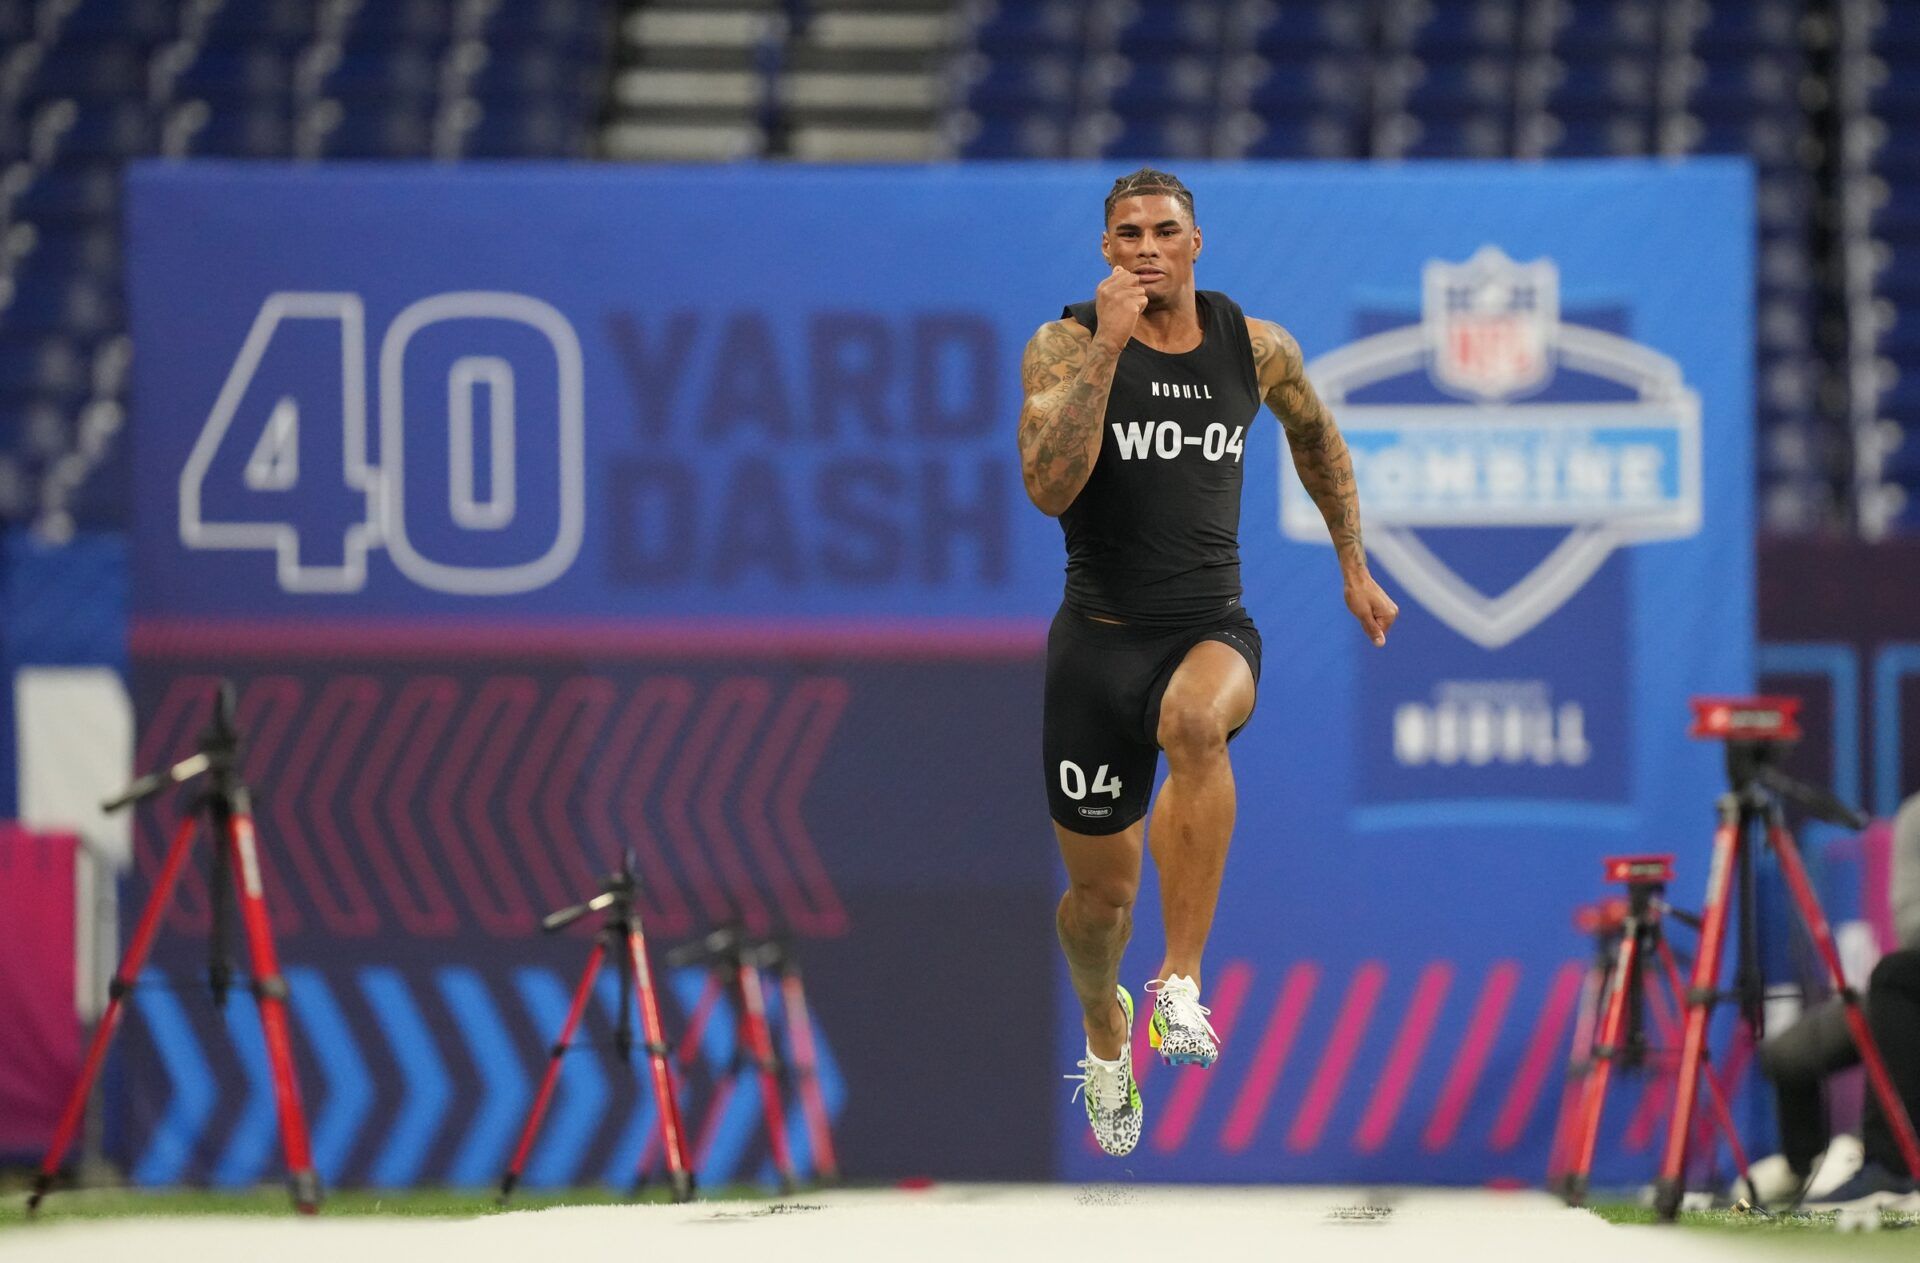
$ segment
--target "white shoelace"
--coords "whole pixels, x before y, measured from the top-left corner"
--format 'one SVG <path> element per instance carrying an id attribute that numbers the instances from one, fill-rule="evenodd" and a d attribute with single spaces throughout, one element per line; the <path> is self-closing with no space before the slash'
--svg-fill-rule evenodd
<path id="1" fill-rule="evenodd" d="M 1082 1089 L 1086 1090 L 1100 1108 L 1106 1109 L 1113 1107 L 1099 1097 L 1119 1097 L 1124 1089 L 1124 1063 L 1098 1063 L 1090 1056 L 1076 1063 L 1082 1073 L 1062 1075 L 1064 1080 L 1074 1081 L 1076 1085 L 1070 1098 L 1070 1102 L 1078 1101 Z M 1097 1073 L 1105 1080 L 1112 1091 L 1096 1094 L 1093 1087 Z"/>
<path id="2" fill-rule="evenodd" d="M 1198 990 L 1191 980 L 1182 976 L 1176 976 L 1165 980 L 1150 980 L 1145 985 L 1145 991 L 1156 996 L 1166 994 L 1174 1004 L 1182 1006 L 1183 1011 L 1181 1015 L 1186 1024 L 1201 1026 L 1217 1048 L 1222 1041 L 1207 1019 L 1210 1009 L 1198 1003 Z"/>

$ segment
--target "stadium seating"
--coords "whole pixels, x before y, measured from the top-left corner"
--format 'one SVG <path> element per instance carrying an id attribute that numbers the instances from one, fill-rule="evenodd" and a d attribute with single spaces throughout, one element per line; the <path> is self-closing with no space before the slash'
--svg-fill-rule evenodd
<path id="1" fill-rule="evenodd" d="M 47 514 L 29 490 L 48 459 L 21 436 L 51 408 L 77 426 L 99 372 L 73 370 L 119 349 L 118 168 L 134 157 L 342 159 L 587 156 L 650 160 L 722 160 L 778 156 L 817 160 L 1586 157 L 1731 153 L 1752 157 L 1758 174 L 1757 440 L 1763 524 L 1781 531 L 1920 526 L 1920 439 L 1903 439 L 1920 406 L 1920 22 L 1920 7 L 1883 0 L 1086 0 L 0 0 L 0 518 Z M 111 468 L 83 484 L 111 517 L 124 503 Z"/>
<path id="2" fill-rule="evenodd" d="M 1798 0 L 1186 0 L 1174 3 L 1040 1 L 978 5 L 957 134 L 970 157 L 1374 158 L 1581 157 L 1746 153 L 1758 168 L 1761 277 L 1756 348 L 1760 475 L 1766 524 L 1781 530 L 1819 529 L 1844 515 L 1849 445 L 1818 398 L 1825 367 L 1814 339 L 1823 301 L 1812 260 L 1820 195 L 1805 92 L 1810 39 Z M 1881 27 L 1886 41 L 1920 57 L 1919 22 L 1906 12 Z"/>
<path id="3" fill-rule="evenodd" d="M 605 86 L 617 0 L 0 0 L 0 520 L 30 518 L 56 538 L 75 525 L 124 526 L 126 459 L 110 436 L 118 427 L 126 361 L 117 224 L 121 165 L 139 158 L 219 157 L 245 159 L 583 157 L 592 152 Z"/>
<path id="4" fill-rule="evenodd" d="M 1843 239 L 1838 253 L 1845 282 L 1853 449 L 1862 472 L 1862 495 L 1870 525 L 1920 529 L 1920 83 L 1920 13 L 1912 4 L 1850 1 L 1840 7 L 1840 61 L 1854 90 L 1838 94 L 1841 112 L 1839 220 Z"/>

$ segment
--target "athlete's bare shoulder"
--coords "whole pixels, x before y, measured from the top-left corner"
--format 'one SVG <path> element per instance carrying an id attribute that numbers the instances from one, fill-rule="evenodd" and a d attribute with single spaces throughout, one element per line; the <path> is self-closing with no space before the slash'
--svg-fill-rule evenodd
<path id="1" fill-rule="evenodd" d="M 1290 436 L 1316 436 L 1332 424 L 1332 418 L 1318 398 L 1306 371 L 1304 355 L 1294 336 L 1277 323 L 1249 317 L 1248 325 L 1258 382 L 1264 401 L 1280 420 Z"/>
<path id="2" fill-rule="evenodd" d="M 1025 394 L 1031 398 L 1071 378 L 1080 369 L 1092 340 L 1092 333 L 1077 320 L 1064 318 L 1044 323 L 1031 338 L 1023 355 L 1022 374 Z"/>
<path id="3" fill-rule="evenodd" d="M 1247 323 L 1259 384 L 1264 394 L 1297 376 L 1303 367 L 1303 357 L 1297 340 L 1282 326 L 1274 322 L 1248 316 Z"/>

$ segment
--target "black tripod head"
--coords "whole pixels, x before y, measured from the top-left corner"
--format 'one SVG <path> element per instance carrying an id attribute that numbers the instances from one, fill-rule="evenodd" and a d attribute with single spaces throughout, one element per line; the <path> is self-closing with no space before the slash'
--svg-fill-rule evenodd
<path id="1" fill-rule="evenodd" d="M 582 902 L 554 911 L 543 918 L 541 924 L 543 932 L 556 933 L 592 912 L 609 911 L 608 924 L 622 924 L 630 920 L 638 883 L 635 871 L 635 856 L 629 848 L 623 855 L 621 868 L 602 878 L 600 893 Z"/>
<path id="2" fill-rule="evenodd" d="M 1800 698 L 1765 696 L 1741 699 L 1709 698 L 1693 700 L 1694 722 L 1689 735 L 1702 739 L 1725 741 L 1729 785 L 1740 796 L 1767 796 L 1795 803 L 1811 815 L 1826 822 L 1853 829 L 1865 828 L 1870 819 L 1826 790 L 1796 779 L 1781 770 L 1780 763 L 1802 734 L 1798 721 Z"/>
<path id="3" fill-rule="evenodd" d="M 212 715 L 199 740 L 199 749 L 213 761 L 215 766 L 231 766 L 239 754 L 240 739 L 236 718 L 237 704 L 237 691 L 232 681 L 224 679 L 218 684 Z"/>
<path id="4" fill-rule="evenodd" d="M 102 802 L 102 811 L 112 812 L 129 806 L 172 786 L 186 782 L 204 774 L 214 774 L 217 784 L 230 777 L 238 763 L 241 740 L 236 721 L 237 694 L 232 680 L 219 681 L 210 722 L 199 738 L 197 753 L 163 770 L 139 777 L 118 794 Z"/>
<path id="5" fill-rule="evenodd" d="M 797 959 L 792 949 L 791 937 L 786 934 L 777 934 L 753 944 L 749 950 L 749 961 L 764 969 L 775 971 L 783 975 L 798 973 Z"/>
<path id="6" fill-rule="evenodd" d="M 703 965 L 730 970 L 742 966 L 785 973 L 798 970 L 788 935 L 778 935 L 763 939 L 750 939 L 740 925 L 728 923 L 714 928 L 701 938 L 680 945 L 666 954 L 667 963 L 674 968 Z"/>
<path id="7" fill-rule="evenodd" d="M 736 924 L 728 923 L 716 927 L 700 938 L 677 946 L 666 953 L 666 962 L 672 969 L 705 964 L 717 968 L 738 966 L 747 948 L 747 941 L 742 928 Z"/>

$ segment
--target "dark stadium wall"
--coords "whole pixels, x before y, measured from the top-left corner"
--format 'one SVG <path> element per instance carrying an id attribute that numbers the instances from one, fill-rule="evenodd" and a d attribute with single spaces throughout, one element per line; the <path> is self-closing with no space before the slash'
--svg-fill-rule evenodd
<path id="1" fill-rule="evenodd" d="M 1920 683 L 1920 540 L 1896 538 L 1871 544 L 1849 540 L 1767 540 L 1758 547 L 1760 663 L 1764 684 L 1807 698 L 1807 736 L 1790 760 L 1789 770 L 1824 783 L 1877 815 L 1888 816 L 1904 797 L 1920 790 Z"/>

